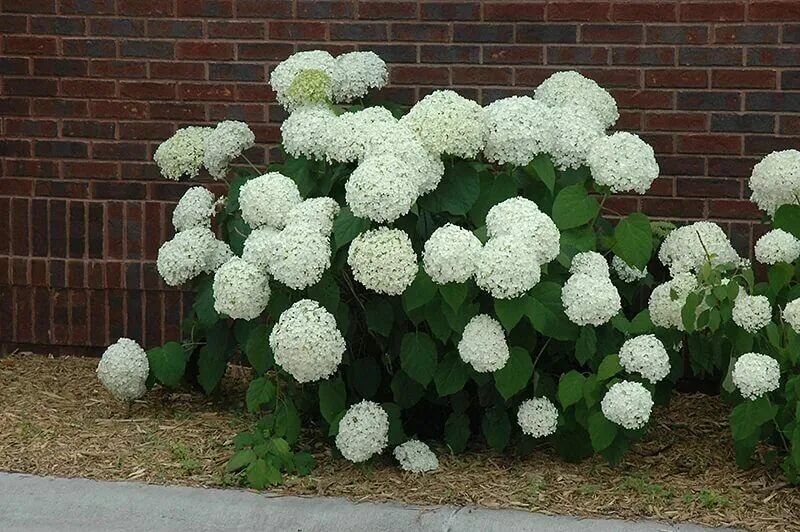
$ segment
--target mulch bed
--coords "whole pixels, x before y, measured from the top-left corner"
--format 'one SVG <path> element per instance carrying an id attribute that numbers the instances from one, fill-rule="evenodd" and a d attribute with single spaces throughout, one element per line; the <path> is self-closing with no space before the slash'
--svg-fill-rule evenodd
<path id="1" fill-rule="evenodd" d="M 564 463 L 546 446 L 523 458 L 479 450 L 453 456 L 444 448 L 435 449 L 441 461 L 440 470 L 432 474 L 414 475 L 400 471 L 388 456 L 357 467 L 332 453 L 329 442 L 319 440 L 316 431 L 302 439 L 319 461 L 316 468 L 308 478 L 289 478 L 278 491 L 286 494 L 344 496 L 354 500 L 393 501 L 417 504 L 450 504 L 523 509 L 545 513 L 690 521 L 707 525 L 739 527 L 754 530 L 800 530 L 800 489 L 786 484 L 777 467 L 757 466 L 745 472 L 736 468 L 726 418 L 729 409 L 716 398 L 698 394 L 677 395 L 669 406 L 656 412 L 649 436 L 634 447 L 620 466 L 610 468 L 599 458 L 575 464 Z M 198 394 L 154 390 L 129 410 L 112 399 L 95 378 L 96 359 L 47 357 L 29 354 L 18 354 L 0 359 L 0 470 L 59 476 L 218 487 L 239 485 L 237 479 L 224 473 L 224 466 L 232 451 L 231 437 L 252 423 L 242 406 L 246 381 L 234 368 L 225 378 L 221 397 L 210 399 Z"/>

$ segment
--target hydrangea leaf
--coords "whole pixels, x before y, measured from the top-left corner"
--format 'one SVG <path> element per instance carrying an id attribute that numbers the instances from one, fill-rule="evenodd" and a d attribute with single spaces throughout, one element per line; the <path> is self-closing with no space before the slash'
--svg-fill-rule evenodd
<path id="1" fill-rule="evenodd" d="M 401 408 L 397 404 L 391 403 L 382 403 L 381 406 L 387 414 L 389 422 L 388 441 L 388 446 L 394 446 L 402 443 L 408 439 L 403 428 Z"/>
<path id="2" fill-rule="evenodd" d="M 618 431 L 617 426 L 606 418 L 599 410 L 590 416 L 588 420 L 588 428 L 593 449 L 598 453 L 606 449 L 613 443 Z"/>
<path id="3" fill-rule="evenodd" d="M 531 169 L 545 185 L 552 194 L 554 191 L 556 176 L 555 169 L 549 156 L 545 154 L 539 154 L 529 163 L 526 169 L 530 174 Z"/>
<path id="4" fill-rule="evenodd" d="M 436 347 L 433 341 L 427 334 L 419 332 L 406 333 L 401 341 L 400 354 L 401 366 L 408 375 L 424 387 L 428 385 L 435 373 L 436 369 L 437 356 Z"/>
<path id="5" fill-rule="evenodd" d="M 365 306 L 365 315 L 367 326 L 369 329 L 383 336 L 388 337 L 391 332 L 394 318 L 392 305 L 384 298 L 376 298 L 367 300 L 364 304 Z"/>
<path id="6" fill-rule="evenodd" d="M 264 489 L 270 485 L 276 485 L 282 483 L 282 477 L 280 471 L 272 465 L 267 463 L 264 459 L 258 459 L 249 466 L 246 472 L 247 481 L 249 486 L 255 489 Z"/>
<path id="7" fill-rule="evenodd" d="M 597 378 L 600 380 L 607 380 L 613 377 L 623 370 L 622 365 L 621 367 L 619 356 L 615 354 L 611 355 L 608 355 L 604 358 L 599 367 L 597 373 Z"/>
<path id="8" fill-rule="evenodd" d="M 403 371 L 398 371 L 393 378 L 390 386 L 392 390 L 395 402 L 402 408 L 410 408 L 419 402 L 425 392 L 425 387 L 410 377 Z"/>
<path id="9" fill-rule="evenodd" d="M 346 391 L 344 383 L 338 376 L 337 378 L 327 380 L 320 382 L 318 391 L 320 411 L 323 417 L 328 423 L 332 424 L 336 417 L 344 412 L 346 407 Z"/>
<path id="10" fill-rule="evenodd" d="M 225 322 L 220 321 L 208 332 L 207 339 L 207 344 L 200 350 L 198 362 L 198 381 L 208 395 L 215 390 L 222 378 L 227 367 L 228 358 L 231 348 L 231 337 L 230 330 Z"/>
<path id="11" fill-rule="evenodd" d="M 589 196 L 583 185 L 578 184 L 565 187 L 557 194 L 553 204 L 552 215 L 553 221 L 560 230 L 564 230 L 584 225 L 593 220 L 599 211 L 599 205 L 595 199 Z"/>
<path id="12" fill-rule="evenodd" d="M 575 345 L 575 356 L 579 363 L 586 364 L 592 359 L 597 351 L 597 337 L 593 327 L 584 326 L 580 328 L 580 332 Z"/>
<path id="13" fill-rule="evenodd" d="M 453 311 L 457 311 L 466 299 L 468 294 L 468 286 L 464 283 L 448 283 L 439 286 L 439 292 L 446 303 Z"/>
<path id="14" fill-rule="evenodd" d="M 274 357 L 269 342 L 270 329 L 265 324 L 259 324 L 251 330 L 247 338 L 244 348 L 245 355 L 252 366 L 258 375 L 262 375 L 274 365 Z"/>
<path id="15" fill-rule="evenodd" d="M 507 400 L 525 388 L 533 375 L 533 363 L 529 353 L 524 349 L 520 347 L 512 347 L 510 351 L 510 356 L 504 367 L 494 373 L 495 384 L 502 397 Z"/>
<path id="16" fill-rule="evenodd" d="M 407 311 L 411 311 L 424 306 L 434 298 L 437 290 L 435 285 L 424 269 L 420 268 L 414 280 L 408 288 L 402 293 L 402 299 L 404 306 Z"/>
<path id="17" fill-rule="evenodd" d="M 522 296 L 511 299 L 496 299 L 494 302 L 494 309 L 498 319 L 505 329 L 510 332 L 519 322 L 527 310 L 528 304 L 527 297 Z"/>
<path id="18" fill-rule="evenodd" d="M 510 439 L 511 427 L 510 421 L 507 413 L 505 409 L 499 406 L 495 406 L 486 410 L 482 418 L 481 424 L 483 434 L 488 444 L 497 451 L 502 451 L 507 445 Z"/>
<path id="19" fill-rule="evenodd" d="M 372 356 L 367 356 L 355 359 L 351 362 L 350 369 L 351 381 L 356 390 L 363 398 L 370 399 L 376 394 L 380 386 L 381 380 L 381 371 L 378 362 Z"/>
<path id="20" fill-rule="evenodd" d="M 780 206 L 776 211 L 773 218 L 773 228 L 778 229 L 782 229 L 790 233 L 797 238 L 800 238 L 800 205 L 790 204 L 786 204 Z"/>
<path id="21" fill-rule="evenodd" d="M 558 388 L 558 398 L 563 408 L 566 408 L 578 402 L 583 396 L 583 388 L 585 377 L 577 371 L 573 370 L 561 376 Z"/>
<path id="22" fill-rule="evenodd" d="M 469 378 L 469 374 L 468 369 L 456 352 L 451 352 L 446 355 L 438 365 L 434 379 L 437 391 L 440 397 L 447 396 L 461 391 Z"/>
<path id="23" fill-rule="evenodd" d="M 559 340 L 569 341 L 577 338 L 579 331 L 578 327 L 569 320 L 564 312 L 561 296 L 561 286 L 554 282 L 544 281 L 536 285 L 530 292 L 530 296 L 527 300 L 527 306 L 526 315 L 535 329 L 543 335 Z"/>
<path id="24" fill-rule="evenodd" d="M 201 324 L 207 327 L 213 326 L 219 319 L 219 314 L 214 308 L 213 285 L 213 276 L 204 276 L 196 283 L 196 293 L 193 304 L 193 308 Z"/>
<path id="25" fill-rule="evenodd" d="M 464 451 L 470 436 L 470 424 L 468 416 L 463 413 L 452 412 L 445 423 L 445 441 L 454 453 L 459 453 Z"/>
<path id="26" fill-rule="evenodd" d="M 316 301 L 330 312 L 335 313 L 339 305 L 340 299 L 340 292 L 338 284 L 330 272 L 326 272 L 316 284 L 308 288 L 307 293 L 308 297 Z"/>
<path id="27" fill-rule="evenodd" d="M 515 182 L 509 175 L 502 173 L 495 176 L 488 173 L 481 174 L 480 185 L 481 193 L 473 206 L 469 212 L 469 217 L 473 224 L 477 227 L 484 225 L 486 216 L 491 208 L 505 200 L 517 196 L 518 190 Z"/>
<path id="28" fill-rule="evenodd" d="M 370 223 L 368 220 L 354 216 L 348 207 L 343 207 L 334 221 L 333 234 L 333 240 L 335 245 L 335 249 L 337 250 L 350 243 L 356 236 L 370 228 Z"/>
<path id="29" fill-rule="evenodd" d="M 299 437 L 301 425 L 300 417 L 296 408 L 291 400 L 281 400 L 276 406 L 274 414 L 274 429 L 275 435 L 284 438 L 290 445 L 296 443 Z"/>
<path id="30" fill-rule="evenodd" d="M 445 212 L 455 215 L 466 215 L 476 202 L 480 194 L 480 181 L 479 172 L 472 163 L 465 161 L 458 161 L 446 167 L 445 173 L 437 189 L 419 199 L 419 203 L 423 208 L 434 213 Z"/>
<path id="31" fill-rule="evenodd" d="M 184 373 L 187 360 L 186 354 L 182 346 L 176 342 L 169 342 L 162 346 L 147 351 L 148 360 L 151 371 L 159 382 L 164 385 L 170 387 L 174 387 L 181 383 Z"/>
<path id="32" fill-rule="evenodd" d="M 649 219 L 641 213 L 633 213 L 619 221 L 614 231 L 614 243 L 611 250 L 629 265 L 641 270 L 646 267 L 651 257 L 653 238 Z"/>
<path id="33" fill-rule="evenodd" d="M 225 468 L 227 472 L 234 472 L 242 469 L 248 466 L 256 459 L 256 455 L 252 449 L 244 449 L 235 453 L 229 460 Z"/>
<path id="34" fill-rule="evenodd" d="M 248 411 L 252 413 L 258 412 L 263 406 L 268 405 L 276 398 L 276 387 L 271 381 L 263 377 L 259 377 L 251 382 L 246 393 L 246 402 Z"/>
<path id="35" fill-rule="evenodd" d="M 442 305 L 440 300 L 434 299 L 425 307 L 425 319 L 433 335 L 440 341 L 444 343 L 450 338 L 452 332 L 449 324 L 444 314 L 441 310 Z"/>

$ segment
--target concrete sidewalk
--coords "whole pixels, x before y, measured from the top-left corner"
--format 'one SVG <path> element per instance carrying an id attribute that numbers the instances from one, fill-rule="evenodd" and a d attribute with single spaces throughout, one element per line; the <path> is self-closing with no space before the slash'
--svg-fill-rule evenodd
<path id="1" fill-rule="evenodd" d="M 611 532 L 678 531 L 684 532 L 709 530 L 696 525 L 663 523 L 651 521 L 635 522 L 550 516 L 522 511 L 443 506 L 432 508 L 370 503 L 357 504 L 341 498 L 276 497 L 244 491 L 158 486 L 124 482 L 101 482 L 84 479 L 67 479 L 0 473 L 0 530 L 51 531 L 158 531 L 250 530 L 269 531 L 379 531 L 383 532 L 450 531 L 544 531 L 555 532 L 578 531 Z"/>

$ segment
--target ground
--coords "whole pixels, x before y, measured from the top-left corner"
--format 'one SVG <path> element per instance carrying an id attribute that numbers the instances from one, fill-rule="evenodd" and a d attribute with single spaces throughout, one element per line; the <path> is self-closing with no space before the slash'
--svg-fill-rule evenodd
<path id="1" fill-rule="evenodd" d="M 545 446 L 524 459 L 476 449 L 462 455 L 452 455 L 444 448 L 434 448 L 441 460 L 440 471 L 425 475 L 412 475 L 399 470 L 388 455 L 365 466 L 355 466 L 335 455 L 327 442 L 310 433 L 303 438 L 318 460 L 318 467 L 306 478 L 289 478 L 278 491 L 288 494 L 343 496 L 356 500 L 505 507 L 557 514 L 676 520 L 757 530 L 800 530 L 800 490 L 785 483 L 776 467 L 760 465 L 743 472 L 736 467 L 726 419 L 729 408 L 714 397 L 697 394 L 676 396 L 670 406 L 657 411 L 648 437 L 633 448 L 621 465 L 611 468 L 598 458 L 567 465 Z M 26 354 L 0 358 L 0 470 L 41 474 L 115 480 L 136 480 L 150 483 L 224 487 L 237 485 L 236 479 L 224 473 L 224 466 L 232 451 L 231 437 L 253 421 L 243 413 L 244 380 L 233 369 L 223 382 L 225 402 L 193 394 L 155 390 L 128 410 L 109 396 L 93 375 L 97 359 L 46 357 Z"/>

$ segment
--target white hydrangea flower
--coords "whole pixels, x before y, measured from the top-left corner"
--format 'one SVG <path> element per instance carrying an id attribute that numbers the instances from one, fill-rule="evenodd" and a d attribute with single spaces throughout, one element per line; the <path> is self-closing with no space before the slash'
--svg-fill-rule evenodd
<path id="1" fill-rule="evenodd" d="M 375 155 L 367 158 L 354 170 L 345 185 L 346 202 L 355 216 L 379 222 L 392 222 L 409 212 L 418 195 L 418 188 L 408 164 L 393 155 Z"/>
<path id="2" fill-rule="evenodd" d="M 203 165 L 206 143 L 207 138 L 214 128 L 189 126 L 184 128 L 178 129 L 174 135 L 159 145 L 154 154 L 153 158 L 160 170 L 162 176 L 168 179 L 177 180 L 184 176 L 191 178 L 197 177 Z"/>
<path id="3" fill-rule="evenodd" d="M 286 227 L 277 235 L 272 240 L 267 261 L 269 272 L 277 281 L 293 289 L 298 290 L 304 289 L 317 283 L 331 264 L 331 248 L 330 239 L 327 235 L 323 235 L 316 226 L 308 224 L 294 224 Z"/>
<path id="4" fill-rule="evenodd" d="M 466 326 L 457 347 L 460 357 L 465 363 L 469 364 L 478 372 L 483 373 L 496 371 L 504 367 L 509 359 L 510 353 L 503 329 L 498 321 L 486 314 L 480 314 L 473 317 Z"/>
<path id="5" fill-rule="evenodd" d="M 172 239 L 162 244 L 159 250 L 156 264 L 159 273 L 166 283 L 171 286 L 178 286 L 197 276 L 208 268 L 211 254 L 217 248 L 215 235 L 207 227 L 195 227 L 176 233 Z"/>
<path id="6" fill-rule="evenodd" d="M 620 280 L 626 283 L 632 283 L 644 279 L 648 273 L 646 268 L 642 270 L 629 265 L 621 258 L 615 255 L 612 260 L 612 267 L 615 273 Z"/>
<path id="7" fill-rule="evenodd" d="M 781 229 L 773 229 L 759 238 L 755 245 L 754 251 L 756 260 L 763 264 L 772 265 L 779 262 L 794 263 L 800 256 L 800 239 L 798 239 L 791 234 Z"/>
<path id="8" fill-rule="evenodd" d="M 178 232 L 198 226 L 206 227 L 210 227 L 211 223 L 211 218 L 215 211 L 216 203 L 214 194 L 209 190 L 203 187 L 198 186 L 189 188 L 180 199 L 173 212 L 172 221 L 176 231 Z"/>
<path id="9" fill-rule="evenodd" d="M 368 144 L 377 143 L 382 144 L 383 139 L 389 136 L 386 132 L 391 132 L 399 124 L 389 110 L 380 106 L 373 106 L 354 112 L 346 112 L 337 116 L 328 124 L 326 146 L 321 146 L 316 152 L 324 152 L 329 161 L 345 162 L 352 162 L 357 161 L 365 157 Z"/>
<path id="10" fill-rule="evenodd" d="M 609 321 L 621 311 L 621 299 L 618 291 L 608 277 L 578 273 L 571 276 L 564 285 L 562 289 L 562 302 L 567 316 L 571 322 L 581 326 L 588 325 L 599 326 Z"/>
<path id="11" fill-rule="evenodd" d="M 304 157 L 320 160 L 327 158 L 334 138 L 335 126 L 338 120 L 334 112 L 326 105 L 313 105 L 299 108 L 288 116 L 281 125 L 281 142 L 286 152 L 294 157 Z"/>
<path id="12" fill-rule="evenodd" d="M 330 235 L 333 229 L 334 220 L 340 210 L 338 203 L 332 198 L 328 197 L 317 197 L 306 199 L 294 207 L 289 211 L 285 219 L 286 225 L 297 224 L 303 224 L 319 228 L 320 233 L 326 236 Z"/>
<path id="13" fill-rule="evenodd" d="M 652 323 L 658 327 L 669 328 L 676 328 L 680 331 L 684 331 L 681 312 L 688 296 L 697 286 L 697 278 L 691 273 L 682 273 L 677 275 L 672 279 L 654 288 L 651 294 L 648 306 Z M 674 291 L 676 299 L 671 298 Z"/>
<path id="14" fill-rule="evenodd" d="M 103 354 L 96 370 L 97 377 L 106 389 L 116 398 L 123 401 L 130 401 L 141 398 L 147 391 L 146 384 L 149 373 L 149 362 L 146 353 L 136 341 L 126 338 L 120 338 L 117 342 L 108 347 Z"/>
<path id="15" fill-rule="evenodd" d="M 277 65 L 270 74 L 270 86 L 276 94 L 276 99 L 282 106 L 291 111 L 300 106 L 309 103 L 303 98 L 297 98 L 302 95 L 293 94 L 291 89 L 298 75 L 308 71 L 319 71 L 324 73 L 328 76 L 330 81 L 327 88 L 327 99 L 331 100 L 333 88 L 333 80 L 342 78 L 336 61 L 330 53 L 321 50 L 299 51 Z"/>
<path id="16" fill-rule="evenodd" d="M 258 317 L 266 307 L 271 293 L 269 287 L 267 274 L 256 266 L 238 257 L 233 257 L 219 268 L 214 275 L 213 287 L 214 307 L 217 312 L 224 314 L 234 319 L 250 320 Z"/>
<path id="17" fill-rule="evenodd" d="M 415 473 L 423 473 L 437 470 L 439 466 L 439 462 L 436 456 L 426 444 L 418 440 L 412 439 L 394 448 L 393 454 L 400 464 L 401 468 L 405 471 Z"/>
<path id="18" fill-rule="evenodd" d="M 772 316 L 772 309 L 769 301 L 766 296 L 758 295 L 748 295 L 741 291 L 735 301 L 732 313 L 732 320 L 741 328 L 752 334 L 756 333 L 770 323 Z"/>
<path id="19" fill-rule="evenodd" d="M 230 259 L 235 256 L 228 243 L 218 239 L 215 239 L 210 250 L 206 265 L 203 271 L 210 274 L 215 272 Z"/>
<path id="20" fill-rule="evenodd" d="M 388 443 L 389 420 L 387 414 L 379 404 L 371 401 L 362 400 L 361 402 L 351 406 L 339 422 L 339 430 L 335 441 L 337 447 L 344 457 L 351 462 L 358 463 L 365 461 L 384 450 Z"/>
<path id="21" fill-rule="evenodd" d="M 611 127 L 620 116 L 614 98 L 594 81 L 583 76 L 579 73 L 574 71 L 563 71 L 552 74 L 536 88 L 534 98 L 552 107 L 579 106 L 590 112 L 598 121 L 604 130 Z"/>
<path id="22" fill-rule="evenodd" d="M 345 350 L 345 341 L 337 326 L 334 316 L 317 302 L 303 298 L 281 314 L 270 335 L 269 342 L 277 364 L 301 383 L 312 382 L 327 378 L 335 373 L 342 360 L 342 356 Z"/>
<path id="23" fill-rule="evenodd" d="M 653 148 L 637 135 L 626 132 L 617 132 L 609 136 L 602 137 L 595 142 L 589 151 L 587 162 L 595 182 L 608 187 L 613 193 L 635 192 L 643 195 L 650 187 L 659 174 L 660 169 L 656 161 Z"/>
<path id="24" fill-rule="evenodd" d="M 560 252 L 560 232 L 550 217 L 541 211 L 534 202 L 523 197 L 517 196 L 506 200 L 492 207 L 487 214 L 486 219 L 487 235 L 490 239 L 498 236 L 511 235 L 517 236 L 534 249 L 540 265 L 550 262 L 556 258 Z"/>
<path id="25" fill-rule="evenodd" d="M 553 108 L 551 112 L 553 133 L 554 140 L 550 149 L 550 153 L 553 164 L 558 168 L 562 170 L 578 168 L 586 163 L 590 150 L 594 143 L 604 136 L 604 130 L 600 123 L 585 108 L 569 106 Z"/>
<path id="26" fill-rule="evenodd" d="M 242 259 L 256 266 L 264 272 L 269 272 L 269 260 L 275 254 L 276 238 L 281 232 L 273 227 L 265 226 L 252 230 L 245 240 L 243 248 Z"/>
<path id="27" fill-rule="evenodd" d="M 751 200 L 772 217 L 781 205 L 788 204 L 800 204 L 800 161 L 800 151 L 790 149 L 770 153 L 754 166 L 749 182 L 749 186 L 752 191 Z"/>
<path id="28" fill-rule="evenodd" d="M 542 438 L 556 433 L 559 412 L 554 404 L 548 399 L 543 397 L 526 400 L 520 404 L 517 417 L 517 421 L 523 433 L 534 438 Z"/>
<path id="29" fill-rule="evenodd" d="M 800 334 L 800 297 L 787 303 L 782 313 L 783 320 L 792 327 L 792 328 L 796 333 Z"/>
<path id="30" fill-rule="evenodd" d="M 691 272 L 697 273 L 710 257 L 710 261 L 713 266 L 725 264 L 737 265 L 741 260 L 722 228 L 713 222 L 705 221 L 700 221 L 676 229 L 670 232 L 661 244 L 658 255 L 659 259 L 663 265 L 669 268 L 671 275 L 675 276 L 680 273 Z"/>
<path id="31" fill-rule="evenodd" d="M 654 404 L 651 393 L 639 382 L 623 381 L 613 384 L 601 401 L 601 410 L 604 416 L 610 421 L 627 429 L 634 430 L 644 427 L 648 421 Z"/>
<path id="32" fill-rule="evenodd" d="M 620 363 L 625 370 L 630 373 L 639 373 L 646 379 L 654 384 L 662 380 L 670 373 L 670 362 L 668 354 L 662 342 L 655 335 L 647 334 L 634 337 L 625 341 L 620 349 L 619 354 Z"/>
<path id="33" fill-rule="evenodd" d="M 292 179 L 277 172 L 270 172 L 247 181 L 241 186 L 239 196 L 239 203 L 243 220 L 253 229 L 267 225 L 281 230 L 286 224 L 286 218 L 291 210 L 300 204 L 302 200 L 296 184 Z"/>
<path id="34" fill-rule="evenodd" d="M 525 240 L 517 235 L 504 235 L 490 238 L 479 252 L 475 273 L 475 279 L 478 287 L 487 292 L 496 299 L 508 299 L 516 297 L 531 289 L 539 282 L 541 275 L 541 268 L 539 264 L 539 255 L 535 246 L 527 244 Z"/>
<path id="35" fill-rule="evenodd" d="M 413 249 L 410 238 L 403 230 L 380 227 L 360 234 L 354 239 L 349 248 L 347 261 L 353 273 L 354 278 L 365 287 L 376 292 L 392 295 L 400 295 L 411 285 L 418 271 L 417 257 Z"/>
<path id="36" fill-rule="evenodd" d="M 438 155 L 447 154 L 464 158 L 473 158 L 484 148 L 486 141 L 485 113 L 482 107 L 474 101 L 465 98 L 451 90 L 437 90 L 417 102 L 406 115 L 400 120 L 416 133 L 427 150 Z"/>
<path id="37" fill-rule="evenodd" d="M 370 89 L 381 89 L 388 83 L 388 71 L 385 63 L 376 53 L 369 51 L 343 53 L 336 58 L 337 71 L 333 81 L 333 99 L 338 102 L 348 102 L 366 95 Z"/>
<path id="38" fill-rule="evenodd" d="M 767 355 L 756 353 L 747 353 L 742 355 L 736 360 L 732 373 L 732 381 L 743 397 L 747 399 L 753 400 L 779 388 L 781 375 L 778 361 Z"/>
<path id="39" fill-rule="evenodd" d="M 527 96 L 513 96 L 495 101 L 485 108 L 488 135 L 483 153 L 488 161 L 525 167 L 537 154 L 549 152 L 553 142 L 553 133 L 551 113 L 548 106 Z"/>
<path id="40" fill-rule="evenodd" d="M 212 176 L 216 179 L 222 179 L 227 172 L 229 163 L 241 155 L 246 150 L 255 145 L 255 136 L 247 124 L 243 122 L 230 120 L 220 122 L 207 137 L 204 158 L 204 165 Z"/>
<path id="41" fill-rule="evenodd" d="M 481 251 L 482 245 L 479 239 L 471 232 L 463 228 L 448 223 L 444 226 L 437 228 L 424 245 L 423 256 L 423 265 L 426 272 L 436 284 L 444 284 L 452 282 L 459 283 L 465 282 L 474 274 L 478 257 Z"/>
<path id="42" fill-rule="evenodd" d="M 578 252 L 572 259 L 569 271 L 572 274 L 585 274 L 591 276 L 602 278 L 609 278 L 610 275 L 608 263 L 603 255 L 594 251 Z"/>

